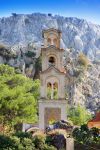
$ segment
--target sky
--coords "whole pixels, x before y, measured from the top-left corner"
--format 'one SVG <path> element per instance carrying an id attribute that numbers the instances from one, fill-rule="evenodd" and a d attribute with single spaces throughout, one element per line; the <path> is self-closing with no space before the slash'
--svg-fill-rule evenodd
<path id="1" fill-rule="evenodd" d="M 85 19 L 88 21 L 98 24 L 100 24 L 100 0 L 0 0 L 0 17 L 4 17 L 9 16 L 12 14 L 10 13 L 27 14 L 36 12 L 45 13 L 52 13 L 54 16 L 55 14 L 67 17 L 75 17 Z"/>

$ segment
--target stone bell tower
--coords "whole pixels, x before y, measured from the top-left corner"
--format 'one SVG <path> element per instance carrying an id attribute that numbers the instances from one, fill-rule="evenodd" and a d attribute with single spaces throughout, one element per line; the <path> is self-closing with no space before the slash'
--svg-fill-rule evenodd
<path id="1" fill-rule="evenodd" d="M 60 49 L 60 43 L 61 33 L 59 30 L 51 28 L 52 29 L 44 30 L 43 29 L 42 35 L 44 39 L 44 47 L 43 45 L 41 49 L 42 61 L 42 71 L 40 75 L 41 84 L 39 106 L 39 128 L 41 129 L 45 129 L 50 123 L 51 122 L 61 120 L 66 120 L 66 109 L 65 90 L 65 71 L 63 65 L 63 49 Z"/>

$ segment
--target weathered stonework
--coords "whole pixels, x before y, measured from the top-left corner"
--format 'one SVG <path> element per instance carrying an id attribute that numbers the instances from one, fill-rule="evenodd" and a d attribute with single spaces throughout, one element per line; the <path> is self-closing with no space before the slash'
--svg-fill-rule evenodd
<path id="1" fill-rule="evenodd" d="M 74 139 L 72 138 L 67 138 L 66 141 L 66 150 L 74 150 Z"/>
<path id="2" fill-rule="evenodd" d="M 43 129 L 48 125 L 49 121 L 57 121 L 63 119 L 61 120 L 65 120 L 66 118 L 66 101 L 64 100 L 40 100 L 39 103 L 39 128 L 42 129 Z"/>
<path id="3" fill-rule="evenodd" d="M 43 30 L 44 46 L 43 48 L 43 45 L 41 49 L 42 63 L 42 71 L 40 75 L 41 85 L 40 94 L 39 109 L 39 125 L 40 129 L 44 129 L 49 125 L 50 121 L 66 120 L 66 110 L 65 91 L 65 71 L 63 65 L 63 58 L 62 60 L 63 53 L 63 49 L 60 49 L 60 41 L 61 33 L 59 30 L 53 29 Z"/>

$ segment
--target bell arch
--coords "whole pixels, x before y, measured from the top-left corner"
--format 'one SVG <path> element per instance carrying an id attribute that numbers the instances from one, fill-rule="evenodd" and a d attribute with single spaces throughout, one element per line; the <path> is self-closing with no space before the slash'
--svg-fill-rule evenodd
<path id="1" fill-rule="evenodd" d="M 47 64 L 48 62 L 48 67 L 53 66 L 57 67 L 57 56 L 53 54 L 49 55 L 48 56 L 48 61 Z"/>
<path id="2" fill-rule="evenodd" d="M 59 87 L 59 79 L 58 81 L 57 77 L 53 76 L 52 77 L 48 77 L 46 80 L 46 95 L 47 99 L 58 99 Z"/>
<path id="3" fill-rule="evenodd" d="M 56 61 L 54 56 L 50 56 L 48 60 L 49 66 L 55 66 L 56 62 Z"/>

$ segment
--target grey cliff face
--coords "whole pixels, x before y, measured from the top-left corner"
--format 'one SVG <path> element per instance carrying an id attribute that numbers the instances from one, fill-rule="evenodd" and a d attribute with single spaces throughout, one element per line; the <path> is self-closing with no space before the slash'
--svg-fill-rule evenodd
<path id="1" fill-rule="evenodd" d="M 16 45 L 21 44 L 25 46 L 26 45 L 30 42 L 39 42 L 39 45 L 42 41 L 42 30 L 48 28 L 54 27 L 55 28 L 59 28 L 62 32 L 62 38 L 61 45 L 65 48 L 69 48 L 73 47 L 75 50 L 82 51 L 90 58 L 93 60 L 95 60 L 100 59 L 100 27 L 99 25 L 95 25 L 86 21 L 86 20 L 75 18 L 67 18 L 55 15 L 56 16 L 52 16 L 50 13 L 49 15 L 37 13 L 24 15 L 25 14 L 19 14 L 19 15 L 14 13 L 13 15 L 7 18 L 1 18 L 0 21 L 0 43 L 4 43 L 8 45 Z"/>
<path id="2" fill-rule="evenodd" d="M 75 104 L 81 103 L 80 104 L 84 105 L 92 111 L 97 111 L 95 110 L 100 109 L 100 26 L 90 23 L 85 20 L 76 18 L 67 18 L 59 16 L 53 16 L 50 14 L 47 15 L 45 14 L 36 13 L 27 15 L 20 14 L 20 15 L 14 13 L 13 15 L 7 18 L 1 18 L 0 21 L 0 45 L 4 44 L 9 46 L 9 48 L 2 50 L 0 50 L 0 64 L 8 64 L 16 68 L 16 71 L 25 74 L 29 77 L 34 78 L 36 71 L 36 63 L 38 59 L 37 59 L 40 55 L 41 45 L 43 42 L 42 35 L 42 31 L 43 29 L 52 28 L 57 28 L 61 30 L 62 31 L 61 48 L 65 48 L 65 52 L 64 56 L 65 62 L 64 62 L 67 69 L 69 69 L 69 75 L 73 77 L 73 70 L 79 72 L 77 71 L 76 61 L 74 63 L 74 68 L 72 69 L 73 66 L 68 65 L 68 62 L 73 62 L 74 60 L 77 60 L 78 54 L 81 52 L 85 53 L 91 62 L 91 66 L 88 69 L 86 73 L 82 74 L 82 76 L 80 79 L 80 75 L 77 79 L 77 82 L 73 85 L 68 86 L 66 91 L 70 93 L 69 98 L 70 103 L 72 99 Z M 69 49 L 73 51 L 69 52 Z M 81 79 L 80 83 L 78 80 L 80 80 Z"/>

